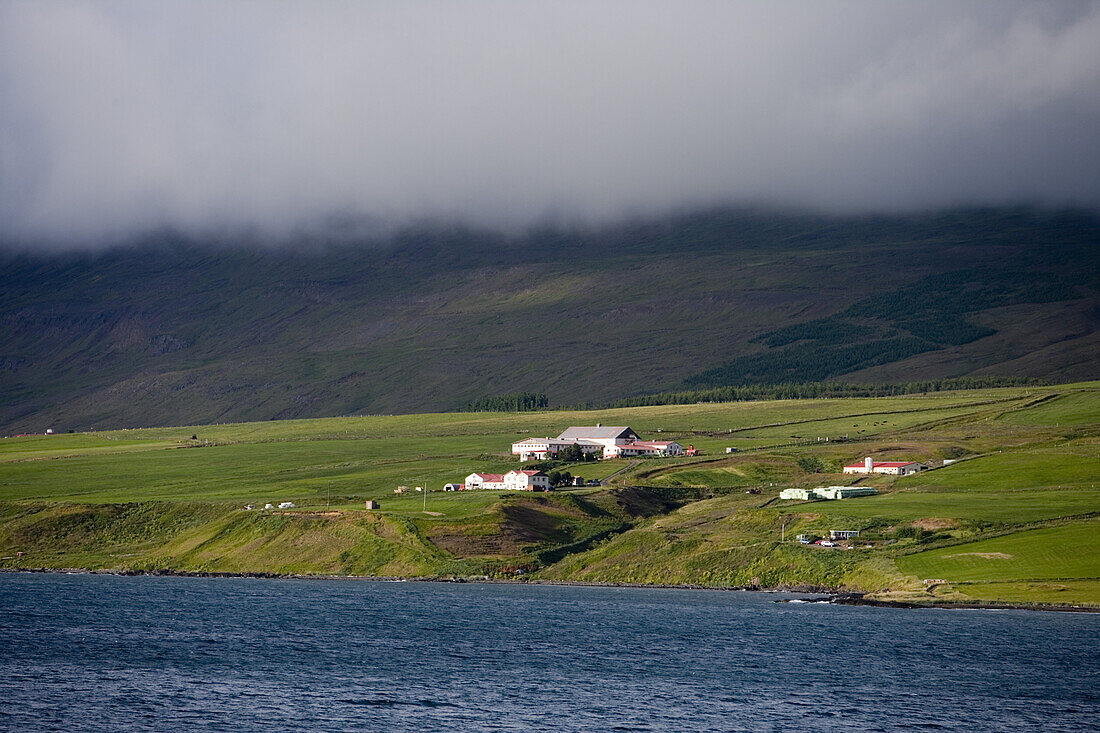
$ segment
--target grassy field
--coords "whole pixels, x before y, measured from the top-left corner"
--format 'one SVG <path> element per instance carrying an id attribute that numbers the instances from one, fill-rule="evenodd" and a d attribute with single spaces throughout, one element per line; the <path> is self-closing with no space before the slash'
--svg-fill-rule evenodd
<path id="1" fill-rule="evenodd" d="M 1100 529 L 1100 521 L 1088 521 L 1057 526 L 1028 530 L 1004 536 L 923 552 L 900 558 L 897 563 L 901 569 L 924 578 L 951 578 L 953 582 L 997 581 L 1022 581 L 1085 578 L 1100 578 L 1100 555 L 1092 552 Z"/>
<path id="2" fill-rule="evenodd" d="M 815 513 L 866 519 L 885 518 L 896 521 L 940 517 L 997 523 L 1018 523 L 1100 512 L 1100 455 L 1093 441 L 1070 441 L 1054 446 L 1043 446 L 981 456 L 929 472 L 896 480 L 881 495 L 834 502 L 815 502 L 812 507 Z M 783 511 L 799 512 L 796 505 Z"/>
<path id="3" fill-rule="evenodd" d="M 899 424 L 914 425 L 920 416 L 927 421 L 988 411 L 991 398 L 995 405 L 1024 403 L 1020 390 L 873 399 L 787 401 L 631 408 L 613 411 L 523 413 L 519 414 L 473 413 L 359 417 L 122 431 L 75 435 L 38 436 L 0 440 L 0 498 L 119 502 L 149 499 L 267 501 L 277 499 L 317 503 L 329 493 L 367 498 L 387 497 L 397 485 L 440 487 L 447 482 L 459 482 L 472 471 L 501 472 L 515 465 L 509 450 L 513 441 L 534 435 L 555 435 L 572 424 L 628 424 L 641 434 L 677 440 L 685 444 L 713 445 L 712 454 L 724 451 L 725 441 L 711 436 L 734 425 L 747 427 L 785 422 L 830 421 L 830 415 L 875 414 L 867 429 L 883 433 Z M 600 479 L 627 464 L 618 461 L 571 468 L 574 474 Z M 881 416 L 891 411 L 898 417 L 890 422 Z"/>
<path id="4" fill-rule="evenodd" d="M 1082 391 L 1054 397 L 1038 405 L 1024 410 L 1007 412 L 997 419 L 1004 422 L 1023 425 L 1059 426 L 1083 426 L 1095 424 L 1100 414 L 1100 391 Z"/>
<path id="5" fill-rule="evenodd" d="M 876 399 L 797 400 L 509 414 L 471 413 L 355 417 L 19 437 L 0 440 L 0 567 L 92 568 L 422 576 L 517 576 L 564 580 L 853 589 L 906 600 L 1100 604 L 1100 525 L 1100 385 L 985 390 Z M 509 453 L 511 441 L 596 423 L 631 426 L 643 436 L 671 439 L 703 449 L 700 457 L 573 464 L 563 468 L 586 479 L 613 479 L 613 485 L 543 494 L 439 491 L 473 471 L 503 472 L 519 465 Z M 963 460 L 916 476 L 864 478 L 839 474 L 839 467 L 867 456 L 921 460 L 938 467 L 947 456 Z M 777 502 L 780 488 L 853 483 L 876 486 L 880 495 L 833 502 Z M 861 530 L 851 549 L 798 545 L 796 533 L 824 534 L 831 529 Z M 243 505 L 294 501 L 294 510 L 272 512 L 246 511 Z M 381 510 L 365 511 L 367 498 L 381 502 Z M 928 591 L 923 579 L 948 581 Z"/>

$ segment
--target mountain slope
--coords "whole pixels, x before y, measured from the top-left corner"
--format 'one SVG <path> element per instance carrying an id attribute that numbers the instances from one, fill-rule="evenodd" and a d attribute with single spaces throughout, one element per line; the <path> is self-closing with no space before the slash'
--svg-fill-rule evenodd
<path id="1" fill-rule="evenodd" d="M 377 242 L 268 248 L 246 243 L 202 242 L 166 235 L 101 252 L 50 256 L 6 255 L 0 261 L 5 283 L 0 302 L 0 426 L 9 431 L 174 424 L 453 409 L 481 396 L 523 390 L 546 392 L 556 405 L 715 385 L 829 379 L 900 381 L 977 374 L 1079 379 L 1096 377 L 1099 220 L 1086 214 L 982 209 L 921 216 L 841 218 L 722 210 L 593 229 L 544 229 L 510 237 L 458 227 L 413 228 Z"/>

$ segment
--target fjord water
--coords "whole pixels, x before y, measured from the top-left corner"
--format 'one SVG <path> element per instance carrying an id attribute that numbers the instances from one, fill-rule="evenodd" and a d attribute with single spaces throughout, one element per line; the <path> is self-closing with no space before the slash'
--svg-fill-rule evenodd
<path id="1" fill-rule="evenodd" d="M 657 730 L 700 731 L 853 728 L 865 730 L 1083 730 L 1100 726 L 1100 615 L 999 611 L 900 610 L 777 602 L 779 594 L 654 589 L 374 582 L 0 574 L 0 728 L 15 730 L 170 730 L 197 728 L 222 731 L 407 730 Z"/>

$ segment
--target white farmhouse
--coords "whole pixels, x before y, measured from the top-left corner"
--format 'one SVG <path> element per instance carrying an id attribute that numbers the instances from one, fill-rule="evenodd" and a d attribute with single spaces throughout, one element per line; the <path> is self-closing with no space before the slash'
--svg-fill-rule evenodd
<path id="1" fill-rule="evenodd" d="M 546 474 L 540 471 L 526 470 L 513 470 L 504 475 L 503 480 L 506 489 L 532 491 L 539 490 L 548 491 L 551 489 L 549 478 Z"/>
<path id="2" fill-rule="evenodd" d="M 496 474 L 475 472 L 465 478 L 465 488 L 469 490 L 480 489 L 487 490 L 525 490 L 529 491 L 550 489 L 549 477 L 541 471 L 529 470 L 514 470 L 504 474 Z"/>
<path id="3" fill-rule="evenodd" d="M 843 469 L 843 474 L 883 474 L 905 476 L 929 469 L 927 465 L 917 462 L 906 461 L 896 462 L 877 462 L 868 457 L 861 463 L 846 465 Z"/>

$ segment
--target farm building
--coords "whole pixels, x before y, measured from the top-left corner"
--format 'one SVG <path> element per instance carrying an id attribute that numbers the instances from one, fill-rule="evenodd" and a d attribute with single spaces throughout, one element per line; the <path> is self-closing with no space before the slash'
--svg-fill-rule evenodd
<path id="1" fill-rule="evenodd" d="M 874 495 L 878 493 L 875 489 L 869 487 L 851 486 L 832 486 L 828 487 L 819 487 L 811 489 L 785 489 L 780 492 L 779 498 L 783 500 L 800 500 L 804 501 L 815 500 L 833 500 Z"/>
<path id="2" fill-rule="evenodd" d="M 635 441 L 627 444 L 610 446 L 604 449 L 604 458 L 646 456 L 664 456 L 681 455 L 685 452 L 683 446 L 675 442 L 667 441 Z"/>
<path id="3" fill-rule="evenodd" d="M 830 539 L 835 540 L 845 540 L 857 537 L 861 533 L 857 530 L 829 530 Z"/>
<path id="4" fill-rule="evenodd" d="M 598 424 L 594 426 L 569 427 L 558 436 L 559 440 L 577 441 L 582 440 L 594 442 L 607 446 L 627 443 L 640 440 L 640 436 L 627 426 L 604 426 Z"/>
<path id="5" fill-rule="evenodd" d="M 518 455 L 521 461 L 534 460 L 543 460 L 556 456 L 560 450 L 577 444 L 585 454 L 602 454 L 605 448 L 603 444 L 585 440 L 565 440 L 558 438 L 548 438 L 532 438 L 517 442 L 512 444 L 512 453 Z"/>
<path id="6" fill-rule="evenodd" d="M 365 505 L 365 509 L 370 510 L 381 510 L 380 502 L 373 500 L 366 500 Z"/>
<path id="7" fill-rule="evenodd" d="M 550 485 L 549 477 L 544 473 L 540 471 L 526 470 L 514 470 L 504 475 L 503 481 L 506 489 L 517 490 L 550 490 Z"/>
<path id="8" fill-rule="evenodd" d="M 917 462 L 908 461 L 892 462 L 878 462 L 868 457 L 861 463 L 846 465 L 843 469 L 843 474 L 883 474 L 903 476 L 912 474 L 929 469 L 927 465 Z"/>
<path id="9" fill-rule="evenodd" d="M 606 427 L 599 424 L 595 426 L 570 427 L 555 438 L 530 438 L 512 444 L 512 453 L 519 456 L 521 461 L 542 460 L 556 456 L 562 449 L 576 445 L 585 453 L 597 453 L 604 458 L 638 456 L 655 456 L 682 455 L 685 451 L 680 444 L 670 441 L 643 441 L 631 428 L 624 426 Z"/>
<path id="10" fill-rule="evenodd" d="M 493 490 L 505 488 L 502 474 L 480 473 L 472 473 L 465 478 L 465 485 L 467 489 L 484 489 Z"/>
<path id="11" fill-rule="evenodd" d="M 504 474 L 473 473 L 465 478 L 465 489 L 506 490 L 525 490 L 529 491 L 550 489 L 549 477 L 541 471 L 525 470 L 514 470 Z"/>
<path id="12" fill-rule="evenodd" d="M 818 498 L 831 500 L 874 495 L 878 493 L 875 489 L 869 487 L 851 486 L 831 486 L 829 487 L 819 487 L 812 490 L 815 497 Z"/>

